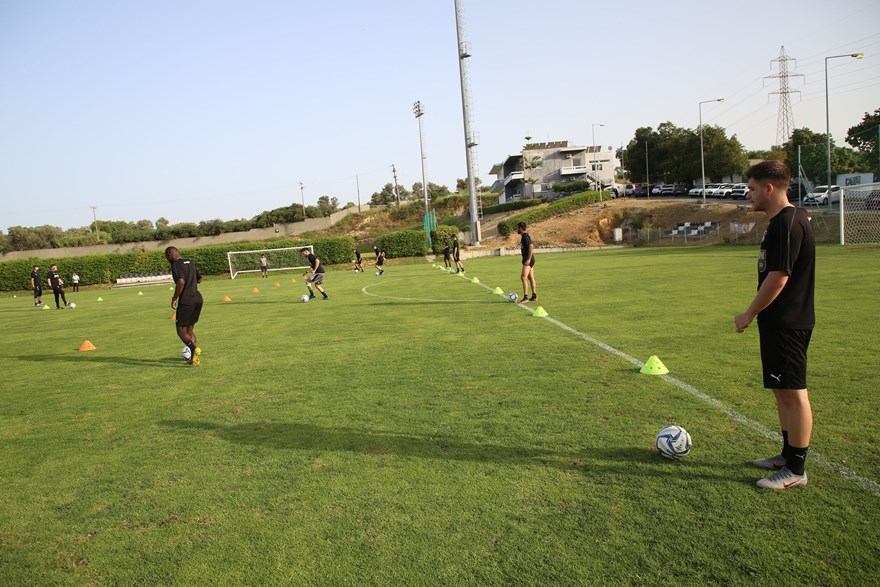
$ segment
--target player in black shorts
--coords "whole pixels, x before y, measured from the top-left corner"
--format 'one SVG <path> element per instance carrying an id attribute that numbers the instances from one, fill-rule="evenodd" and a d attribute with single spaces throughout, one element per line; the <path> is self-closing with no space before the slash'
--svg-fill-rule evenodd
<path id="1" fill-rule="evenodd" d="M 30 282 L 34 295 L 34 307 L 40 307 L 44 305 L 41 300 L 42 292 L 42 285 L 39 270 L 39 266 L 34 265 L 30 278 Z"/>
<path id="2" fill-rule="evenodd" d="M 758 291 L 747 310 L 735 317 L 736 331 L 741 333 L 757 317 L 763 372 L 763 385 L 774 392 L 784 445 L 781 454 L 753 462 L 759 468 L 778 469 L 775 473 L 757 482 L 758 487 L 765 489 L 785 489 L 808 484 L 804 466 L 809 446 L 813 423 L 806 379 L 808 347 L 814 325 L 815 241 L 809 218 L 803 209 L 792 206 L 786 197 L 791 175 L 789 170 L 782 162 L 771 160 L 751 166 L 746 173 L 748 180 L 748 196 L 756 211 L 764 211 L 771 219 L 762 239 L 758 264 Z"/>
<path id="3" fill-rule="evenodd" d="M 459 241 L 457 237 L 453 240 L 453 252 L 452 250 L 453 257 L 456 267 L 456 273 L 464 273 L 465 271 L 460 259 L 460 254 Z"/>
<path id="4" fill-rule="evenodd" d="M 443 249 L 444 267 L 448 269 L 452 266 L 450 248 L 448 241 L 447 241 Z"/>
<path id="5" fill-rule="evenodd" d="M 363 273 L 362 258 L 360 251 L 356 248 L 352 250 L 356 256 L 354 263 L 354 271 Z"/>
<path id="6" fill-rule="evenodd" d="M 521 245 L 522 263 L 521 280 L 524 292 L 523 298 L 519 303 L 533 302 L 538 301 L 536 287 L 536 281 L 534 273 L 535 258 L 534 253 L 534 246 L 530 236 L 526 231 L 528 226 L 523 222 L 519 222 L 516 230 L 517 234 L 521 235 Z M 530 298 L 528 293 L 530 285 L 532 293 Z"/>
<path id="7" fill-rule="evenodd" d="M 306 283 L 309 293 L 309 299 L 313 299 L 316 297 L 312 288 L 313 284 L 323 295 L 322 301 L 327 301 L 329 298 L 322 286 L 324 279 L 325 270 L 319 259 L 311 252 L 309 248 L 305 247 L 301 249 L 301 254 L 306 257 L 311 268 L 311 275 L 304 273 L 302 277 L 306 278 Z"/>
<path id="8" fill-rule="evenodd" d="M 50 271 L 47 278 L 47 283 L 51 288 L 55 298 L 56 308 L 60 310 L 69 305 L 66 300 L 64 290 L 63 291 L 64 283 L 58 272 L 57 264 L 52 264 L 50 267 Z M 59 299 L 64 302 L 64 306 L 60 305 Z"/>
<path id="9" fill-rule="evenodd" d="M 198 322 L 203 303 L 202 295 L 198 290 L 198 285 L 201 281 L 201 277 L 194 262 L 181 258 L 177 248 L 172 246 L 165 249 L 165 257 L 171 264 L 171 273 L 175 284 L 175 288 L 170 306 L 176 310 L 176 326 L 178 336 L 190 350 L 190 357 L 187 361 L 188 364 L 199 365 L 201 350 L 197 345 L 197 338 L 194 332 L 194 326 Z"/>
<path id="10" fill-rule="evenodd" d="M 373 248 L 376 258 L 376 262 L 377 274 L 381 276 L 384 272 L 385 253 L 374 244 Z"/>

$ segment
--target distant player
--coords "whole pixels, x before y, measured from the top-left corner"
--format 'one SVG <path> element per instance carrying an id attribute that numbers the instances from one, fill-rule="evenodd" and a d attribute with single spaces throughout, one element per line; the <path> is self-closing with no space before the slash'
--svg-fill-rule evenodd
<path id="1" fill-rule="evenodd" d="M 449 242 L 447 240 L 443 249 L 444 264 L 444 268 L 448 269 L 452 267 L 450 248 Z"/>
<path id="2" fill-rule="evenodd" d="M 268 261 L 265 255 L 261 255 L 259 259 L 261 275 L 264 279 L 268 277 L 267 271 L 268 273 Z"/>
<path id="3" fill-rule="evenodd" d="M 41 300 L 42 292 L 42 284 L 39 272 L 39 266 L 34 265 L 30 278 L 30 282 L 34 295 L 34 306 L 39 307 L 44 305 Z"/>
<path id="4" fill-rule="evenodd" d="M 356 248 L 352 250 L 356 256 L 354 263 L 354 270 L 357 272 L 363 272 L 362 257 L 360 251 Z"/>
<path id="5" fill-rule="evenodd" d="M 51 288 L 55 297 L 56 309 L 62 309 L 70 304 L 67 303 L 63 289 L 65 283 L 58 272 L 57 264 L 52 264 L 48 275 L 47 282 Z M 64 307 L 59 303 L 59 299 L 63 301 Z"/>
<path id="6" fill-rule="evenodd" d="M 454 261 L 456 266 L 456 273 L 464 273 L 465 271 L 460 259 L 460 250 L 458 237 L 456 236 L 453 242 L 453 248 L 452 252 Z"/>
<path id="7" fill-rule="evenodd" d="M 322 293 L 322 301 L 330 300 L 322 286 L 324 279 L 325 270 L 319 259 L 311 252 L 309 248 L 305 247 L 301 249 L 301 254 L 308 259 L 311 270 L 311 275 L 304 273 L 303 276 L 306 280 L 306 285 L 309 291 L 309 299 L 313 299 L 316 297 L 313 290 L 312 284 Z"/>
<path id="8" fill-rule="evenodd" d="M 194 332 L 194 326 L 198 322 L 204 299 L 198 289 L 198 285 L 201 281 L 201 277 L 194 262 L 181 258 L 177 248 L 172 246 L 165 249 L 165 257 L 171 264 L 171 271 L 175 286 L 170 306 L 176 310 L 176 326 L 178 336 L 190 350 L 190 357 L 187 361 L 188 364 L 199 365 L 201 350 L 197 345 L 197 338 Z"/>
<path id="9" fill-rule="evenodd" d="M 518 222 L 516 231 L 521 237 L 521 249 L 522 261 L 521 280 L 523 287 L 523 298 L 519 303 L 535 302 L 538 301 L 536 287 L 536 281 L 534 273 L 535 258 L 534 253 L 534 246 L 531 238 L 527 231 L 527 225 L 523 222 Z M 531 297 L 529 297 L 529 286 L 531 286 Z"/>
<path id="10" fill-rule="evenodd" d="M 373 248 L 376 258 L 376 267 L 380 276 L 384 274 L 385 253 L 374 244 Z"/>
<path id="11" fill-rule="evenodd" d="M 74 271 L 72 275 L 72 280 L 73 292 L 79 292 L 79 282 L 80 278 L 78 274 Z"/>
<path id="12" fill-rule="evenodd" d="M 759 488 L 780 490 L 808 484 L 805 466 L 813 425 L 812 412 L 806 383 L 807 351 L 814 325 L 815 241 L 809 218 L 803 209 L 792 206 L 786 197 L 791 175 L 790 170 L 780 161 L 771 160 L 756 164 L 747 170 L 748 186 L 747 196 L 756 211 L 763 211 L 771 219 L 762 239 L 758 264 L 758 290 L 747 310 L 734 318 L 736 331 L 742 333 L 757 317 L 763 373 L 763 385 L 774 392 L 784 445 L 780 455 L 754 461 L 757 467 L 779 471 L 756 482 Z"/>

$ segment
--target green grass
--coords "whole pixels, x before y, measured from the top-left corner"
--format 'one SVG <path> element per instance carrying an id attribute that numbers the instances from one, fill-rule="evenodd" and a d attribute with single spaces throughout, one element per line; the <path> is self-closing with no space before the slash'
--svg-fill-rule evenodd
<path id="1" fill-rule="evenodd" d="M 0 398 L 0 585 L 252 585 L 755 584 L 875 585 L 880 581 L 880 498 L 825 467 L 808 461 L 809 487 L 780 493 L 760 493 L 752 484 L 763 474 L 748 462 L 775 452 L 777 445 L 719 410 L 656 377 L 463 279 L 420 265 L 392 265 L 383 277 L 332 270 L 325 281 L 331 302 L 298 303 L 303 280 L 285 275 L 206 281 L 201 288 L 207 301 L 198 328 L 203 365 L 188 368 L 180 358 L 167 287 L 79 292 L 76 311 L 35 310 L 26 294 L 0 299 L 4 336 Z M 677 378 L 771 429 L 778 428 L 771 395 L 761 387 L 756 328 L 737 336 L 732 317 L 747 306 L 756 288 L 756 248 L 715 246 L 540 255 L 536 268 L 542 305 L 552 317 L 643 361 L 656 353 Z M 816 421 L 813 451 L 879 483 L 876 300 L 880 272 L 875 248 L 819 247 L 816 298 L 818 322 L 811 347 L 809 376 Z M 470 260 L 465 267 L 485 285 L 519 292 L 517 257 Z M 655 433 L 668 422 L 686 426 L 695 448 L 681 463 L 662 460 L 652 446 Z M 85 338 L 96 344 L 96 352 L 76 351 Z"/>

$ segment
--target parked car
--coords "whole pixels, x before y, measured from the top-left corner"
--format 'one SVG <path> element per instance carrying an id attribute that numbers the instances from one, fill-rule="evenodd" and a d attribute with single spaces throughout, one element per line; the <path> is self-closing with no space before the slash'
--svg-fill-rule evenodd
<path id="1" fill-rule="evenodd" d="M 746 199 L 747 197 L 748 189 L 747 184 L 739 183 L 741 184 L 735 184 L 733 188 L 730 193 L 730 199 Z"/>
<path id="2" fill-rule="evenodd" d="M 662 195 L 674 195 L 675 191 L 675 186 L 671 184 L 666 184 L 659 187 L 661 188 L 660 193 Z"/>
<path id="3" fill-rule="evenodd" d="M 679 196 L 686 196 L 689 191 L 690 185 L 686 184 L 675 184 L 674 189 L 674 195 Z"/>
<path id="4" fill-rule="evenodd" d="M 829 197 L 827 184 L 814 187 L 811 193 L 803 200 L 805 204 L 813 204 L 820 205 L 827 204 Z M 832 203 L 837 203 L 840 201 L 841 187 L 836 185 L 832 185 L 830 197 Z"/>
<path id="5" fill-rule="evenodd" d="M 663 187 L 663 184 L 658 184 L 654 186 L 653 186 L 650 193 L 653 195 L 657 196 L 661 195 Z"/>
<path id="6" fill-rule="evenodd" d="M 688 196 L 695 197 L 702 197 L 702 193 L 703 189 L 701 186 L 695 186 L 688 191 Z"/>
<path id="7" fill-rule="evenodd" d="M 636 187 L 633 192 L 633 197 L 647 197 L 651 195 L 649 191 L 648 186 L 643 184 Z"/>
<path id="8" fill-rule="evenodd" d="M 637 184 L 626 184 L 624 190 L 624 195 L 627 196 L 633 196 L 634 194 L 635 189 L 639 187 L 642 184 L 635 183 Z"/>
<path id="9" fill-rule="evenodd" d="M 730 197 L 734 184 L 721 184 L 713 189 L 707 189 L 707 197 L 717 198 L 721 199 Z"/>

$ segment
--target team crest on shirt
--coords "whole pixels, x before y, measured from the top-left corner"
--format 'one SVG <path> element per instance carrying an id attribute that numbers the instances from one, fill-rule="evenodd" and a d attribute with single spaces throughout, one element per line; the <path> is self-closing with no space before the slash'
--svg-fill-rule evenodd
<path id="1" fill-rule="evenodd" d="M 759 257 L 758 269 L 759 273 L 765 272 L 767 264 L 766 257 L 767 253 L 766 249 L 761 249 Z"/>

